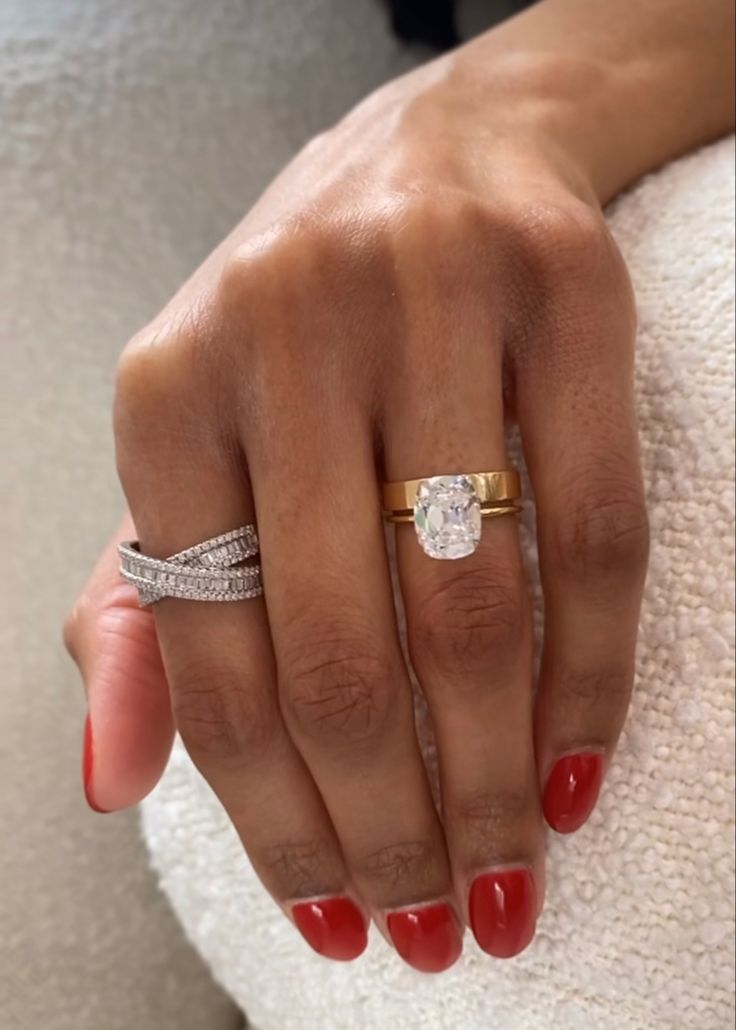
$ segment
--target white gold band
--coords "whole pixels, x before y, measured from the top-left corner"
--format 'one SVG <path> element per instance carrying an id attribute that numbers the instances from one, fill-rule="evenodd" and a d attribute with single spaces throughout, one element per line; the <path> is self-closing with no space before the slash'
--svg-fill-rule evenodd
<path id="1" fill-rule="evenodd" d="M 121 560 L 121 577 L 138 588 L 139 602 L 142 607 L 150 605 L 165 597 L 207 601 L 232 601 L 259 597 L 263 592 L 259 565 L 241 567 L 241 562 L 258 554 L 258 542 L 255 527 L 248 525 L 202 542 L 163 560 L 155 559 L 141 553 L 137 540 L 119 544 L 118 550 Z"/>

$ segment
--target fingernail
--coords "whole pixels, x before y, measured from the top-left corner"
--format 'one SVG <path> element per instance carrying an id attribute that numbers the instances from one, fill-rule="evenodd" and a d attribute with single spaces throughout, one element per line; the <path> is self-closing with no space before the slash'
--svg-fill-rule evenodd
<path id="1" fill-rule="evenodd" d="M 87 803 L 94 812 L 102 814 L 108 814 L 107 810 L 99 807 L 95 801 L 92 787 L 94 756 L 94 748 L 91 722 L 88 714 L 85 720 L 84 731 L 82 773 L 84 790 Z"/>
<path id="2" fill-rule="evenodd" d="M 422 972 L 437 973 L 448 969 L 459 957 L 462 951 L 462 933 L 456 917 L 448 904 L 441 902 L 415 908 L 393 912 L 387 916 L 387 926 L 394 945 L 400 956 L 412 967 Z"/>
<path id="3" fill-rule="evenodd" d="M 315 951 L 328 958 L 340 961 L 349 961 L 358 957 L 364 950 L 367 944 L 367 929 L 363 915 L 353 901 L 346 897 L 332 897 L 323 899 L 299 903 L 292 906 L 292 914 L 296 925 L 305 939 Z"/>
<path id="4" fill-rule="evenodd" d="M 521 952 L 531 941 L 534 935 L 536 922 L 536 892 L 533 877 L 526 867 L 495 870 L 479 875 L 472 884 L 469 899 L 469 913 L 472 930 L 479 945 L 486 953 L 499 958 L 511 957 Z"/>
<path id="5" fill-rule="evenodd" d="M 589 817 L 597 801 L 603 777 L 603 755 L 599 752 L 584 752 L 562 757 L 555 764 L 548 779 L 544 792 L 543 807 L 545 817 L 549 825 L 559 833 L 571 833 L 580 828 Z"/>

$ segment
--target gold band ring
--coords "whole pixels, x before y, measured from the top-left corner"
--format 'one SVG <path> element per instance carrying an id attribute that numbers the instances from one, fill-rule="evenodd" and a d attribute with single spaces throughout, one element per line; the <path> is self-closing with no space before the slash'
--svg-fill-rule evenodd
<path id="1" fill-rule="evenodd" d="M 517 513 L 522 509 L 516 502 L 522 496 L 519 472 L 511 470 L 436 476 L 420 479 L 385 483 L 381 489 L 385 520 L 394 523 L 413 522 L 420 545 L 428 556 L 438 559 L 454 559 L 468 556 L 476 550 L 480 541 L 482 519 Z"/>
<path id="2" fill-rule="evenodd" d="M 521 497 L 521 483 L 518 470 L 508 470 L 463 474 L 451 477 L 431 477 L 442 478 L 464 479 L 469 481 L 481 506 L 500 502 L 516 500 Z M 386 512 L 392 514 L 413 513 L 420 485 L 430 480 L 428 479 L 409 480 L 384 483 L 382 487 L 382 503 Z"/>
<path id="3" fill-rule="evenodd" d="M 489 506 L 481 506 L 480 512 L 481 518 L 488 518 L 519 513 L 523 510 L 520 505 L 512 503 L 508 503 Z M 386 522 L 394 524 L 403 523 L 415 523 L 415 516 L 413 512 L 405 512 L 397 513 L 389 511 L 384 511 L 384 518 Z"/>

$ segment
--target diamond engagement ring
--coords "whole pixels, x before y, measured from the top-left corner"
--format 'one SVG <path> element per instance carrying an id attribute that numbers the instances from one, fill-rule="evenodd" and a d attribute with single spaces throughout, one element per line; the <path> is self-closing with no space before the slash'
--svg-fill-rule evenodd
<path id="1" fill-rule="evenodd" d="M 521 484 L 518 472 L 513 470 L 437 476 L 421 479 L 384 483 L 382 490 L 384 516 L 388 522 L 413 522 L 420 545 L 428 556 L 437 559 L 457 559 L 473 554 L 480 541 L 482 519 L 521 512 L 521 507 L 514 503 L 521 495 Z"/>
<path id="2" fill-rule="evenodd" d="M 243 566 L 242 562 L 257 555 L 259 548 L 255 526 L 246 525 L 193 546 L 164 560 L 158 560 L 142 554 L 137 541 L 123 542 L 118 547 L 121 563 L 120 571 L 122 578 L 137 587 L 140 607 L 151 605 L 165 597 L 172 597 L 206 601 L 232 601 L 258 597 L 263 593 L 259 565 Z"/>

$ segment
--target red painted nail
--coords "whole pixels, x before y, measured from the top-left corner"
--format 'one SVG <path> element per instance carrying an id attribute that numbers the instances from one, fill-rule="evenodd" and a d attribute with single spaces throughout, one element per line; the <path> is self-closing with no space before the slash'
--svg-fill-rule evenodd
<path id="1" fill-rule="evenodd" d="M 313 949 L 323 956 L 340 961 L 348 961 L 358 957 L 364 950 L 367 944 L 367 931 L 365 921 L 358 907 L 348 897 L 333 897 L 295 904 L 292 909 L 293 918 L 299 930 Z"/>
<path id="2" fill-rule="evenodd" d="M 393 912 L 387 916 L 387 927 L 396 950 L 407 963 L 421 972 L 436 973 L 448 969 L 459 957 L 462 951 L 462 934 L 456 918 L 448 904 L 442 902 L 408 910 Z"/>
<path id="3" fill-rule="evenodd" d="M 89 806 L 94 812 L 102 814 L 108 814 L 106 810 L 98 806 L 94 799 L 92 788 L 93 764 L 93 759 L 94 753 L 92 731 L 90 718 L 87 714 L 84 727 L 83 759 L 82 764 L 82 773 L 85 796 Z"/>
<path id="4" fill-rule="evenodd" d="M 553 767 L 545 788 L 543 800 L 544 815 L 549 825 L 559 833 L 571 833 L 580 828 L 588 818 L 595 806 L 601 786 L 603 775 L 603 755 L 598 752 L 584 752 L 560 758 Z"/>
<path id="5" fill-rule="evenodd" d="M 531 941 L 534 935 L 536 922 L 536 892 L 533 878 L 528 869 L 521 868 L 492 871 L 478 876 L 472 884 L 469 900 L 469 912 L 472 929 L 479 946 L 487 953 L 499 958 L 511 957 L 522 951 Z"/>

